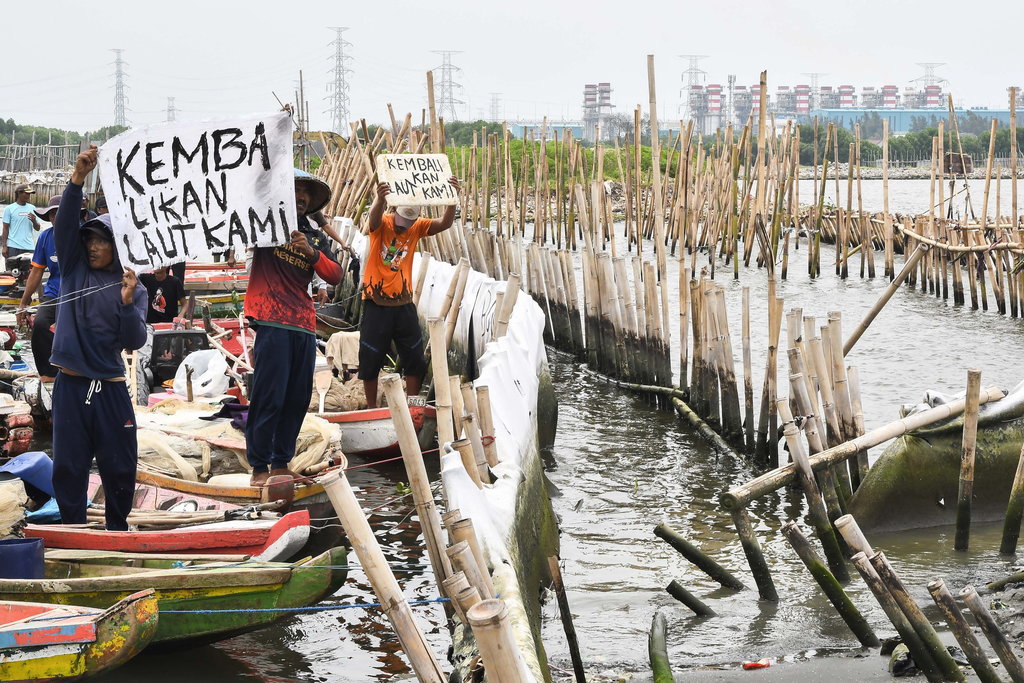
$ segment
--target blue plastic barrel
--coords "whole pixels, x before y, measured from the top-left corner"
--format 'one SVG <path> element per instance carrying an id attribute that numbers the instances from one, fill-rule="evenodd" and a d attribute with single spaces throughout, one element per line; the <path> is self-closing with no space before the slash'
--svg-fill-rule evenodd
<path id="1" fill-rule="evenodd" d="M 44 578 L 44 549 L 43 538 L 12 538 L 10 539 L 0 539 L 0 578 L 17 579 L 39 579 Z"/>

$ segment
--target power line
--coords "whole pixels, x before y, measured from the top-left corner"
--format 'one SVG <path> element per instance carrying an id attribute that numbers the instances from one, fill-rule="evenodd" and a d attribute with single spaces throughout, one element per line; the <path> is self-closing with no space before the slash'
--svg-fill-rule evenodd
<path id="1" fill-rule="evenodd" d="M 332 130 L 339 134 L 346 134 L 350 118 L 350 102 L 347 75 L 351 70 L 347 68 L 348 56 L 345 51 L 346 46 L 351 47 L 351 43 L 344 40 L 342 36 L 347 27 L 330 27 L 336 34 L 336 38 L 329 44 L 335 47 L 334 63 L 330 73 L 333 77 L 333 82 L 329 82 L 327 86 L 329 93 L 326 98 L 330 103 L 330 108 L 324 112 L 332 115 Z"/>
<path id="2" fill-rule="evenodd" d="M 114 125 L 123 127 L 128 125 L 126 117 L 127 98 L 125 80 L 126 75 L 124 69 L 126 65 L 122 57 L 123 49 L 112 49 L 111 51 L 115 53 L 115 106 Z"/>
<path id="3" fill-rule="evenodd" d="M 454 80 L 454 75 L 462 70 L 451 63 L 451 55 L 461 53 L 461 51 L 432 51 L 436 54 L 442 55 L 442 64 L 434 69 L 440 69 L 441 75 L 440 82 L 435 81 L 435 100 L 438 108 L 437 115 L 447 121 L 457 121 L 459 117 L 455 105 L 462 105 L 466 102 L 455 98 L 455 89 L 462 90 L 462 86 Z"/>

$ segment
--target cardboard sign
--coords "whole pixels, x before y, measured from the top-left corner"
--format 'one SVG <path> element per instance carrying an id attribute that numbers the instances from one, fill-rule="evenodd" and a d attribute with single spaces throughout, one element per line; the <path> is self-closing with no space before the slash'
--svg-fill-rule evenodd
<path id="1" fill-rule="evenodd" d="M 212 260 L 212 255 L 233 248 L 271 246 L 288 242 L 291 231 L 297 228 L 292 147 L 292 123 L 286 111 L 274 114 L 217 121 L 163 124 L 129 130 L 109 140 L 99 150 L 99 174 L 110 211 L 115 242 L 122 265 L 144 272 L 185 260 Z"/>
<path id="2" fill-rule="evenodd" d="M 392 191 L 386 198 L 389 206 L 430 206 L 453 205 L 458 204 L 458 197 L 455 189 L 448 183 L 452 174 L 448 157 L 444 154 L 402 154 L 398 155 L 379 155 L 376 163 L 379 180 L 389 184 Z"/>

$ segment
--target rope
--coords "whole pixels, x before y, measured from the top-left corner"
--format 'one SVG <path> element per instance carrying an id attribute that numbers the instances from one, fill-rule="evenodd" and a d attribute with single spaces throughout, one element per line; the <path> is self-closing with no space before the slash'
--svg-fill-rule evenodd
<path id="1" fill-rule="evenodd" d="M 160 610 L 160 614 L 216 614 L 239 613 L 285 613 L 318 612 L 356 608 L 379 608 L 384 606 L 380 603 L 354 603 L 356 604 L 311 606 L 287 608 L 260 608 L 238 609 L 182 610 Z M 449 598 L 439 597 L 421 600 L 407 601 L 410 606 L 416 606 L 449 602 Z M 27 619 L 26 622 L 43 621 L 66 620 L 80 615 L 63 615 L 61 616 L 40 616 Z"/>
<path id="2" fill-rule="evenodd" d="M 190 610 L 161 610 L 160 614 L 216 614 L 239 613 L 286 613 L 317 612 L 358 608 L 383 608 L 382 603 L 354 603 L 356 604 L 300 607 L 288 608 L 266 608 L 232 609 Z M 427 599 L 407 601 L 407 605 L 414 606 L 449 602 L 449 598 L 439 597 Z"/>
<path id="3" fill-rule="evenodd" d="M 42 302 L 32 307 L 26 307 L 26 311 L 31 310 L 36 311 L 40 308 L 58 306 L 62 303 L 68 303 L 83 298 L 88 295 L 96 293 L 114 286 L 122 286 L 121 280 L 103 285 L 98 285 L 70 292 L 60 295 L 49 302 Z"/>

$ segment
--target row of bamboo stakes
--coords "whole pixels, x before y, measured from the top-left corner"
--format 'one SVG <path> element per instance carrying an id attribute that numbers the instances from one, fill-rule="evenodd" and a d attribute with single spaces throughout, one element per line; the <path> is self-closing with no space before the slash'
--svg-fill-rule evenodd
<path id="1" fill-rule="evenodd" d="M 451 157 L 466 190 L 460 196 L 461 220 L 450 230 L 420 244 L 421 256 L 459 265 L 443 314 L 449 344 L 467 268 L 510 282 L 501 297 L 525 289 L 546 314 L 545 340 L 624 386 L 653 394 L 708 434 L 777 468 L 738 491 L 724 495 L 763 599 L 778 599 L 745 508 L 750 499 L 794 480 L 798 469 L 804 484 L 821 476 L 811 521 L 824 538 L 867 470 L 866 449 L 920 423 L 911 418 L 865 434 L 856 369 L 845 366 L 845 355 L 902 282 L 947 299 L 951 288 L 955 304 L 988 309 L 992 301 L 1001 314 L 1024 315 L 1024 252 L 1015 183 L 1011 184 L 1011 217 L 987 215 L 992 177 L 990 153 L 980 218 L 972 212 L 966 180 L 947 176 L 943 166 L 945 133 L 934 139 L 929 212 L 918 216 L 895 216 L 888 207 L 888 130 L 883 137 L 883 210 L 865 214 L 860 191 L 859 143 L 852 148 L 846 208 L 824 210 L 829 158 L 815 159 L 814 195 L 802 205 L 797 180 L 801 131 L 788 123 L 777 136 L 763 108 L 739 131 L 721 130 L 708 151 L 685 125 L 664 147 L 654 135 L 649 172 L 641 167 L 640 108 L 636 108 L 632 150 L 614 147 L 626 205 L 620 222 L 605 171 L 605 147 L 599 144 L 592 154 L 570 134 L 534 137 L 514 144 L 506 126 L 500 135 L 483 134 Z M 325 214 L 352 217 L 358 227 L 372 197 L 377 153 L 445 152 L 443 123 L 430 106 L 430 126 L 413 127 L 411 114 L 369 135 L 365 122 L 356 125 L 346 146 L 330 145 L 317 173 L 335 189 Z M 875 252 L 892 284 L 868 318 L 844 341 L 839 313 L 832 313 L 823 327 L 797 310 L 783 316 L 783 301 L 776 296 L 776 278 L 786 279 L 792 254 L 804 247 L 810 277 L 822 276 L 822 242 L 834 244 L 836 276 L 847 278 L 851 259 L 859 256 L 861 277 L 875 277 Z M 742 311 L 742 390 L 739 386 L 723 286 L 715 282 L 716 268 L 729 268 L 738 280 L 742 258 L 745 271 L 753 263 L 767 272 L 768 343 L 759 408 L 755 412 L 750 344 L 750 291 L 744 287 Z M 478 485 L 486 485 L 474 430 L 457 421 L 461 385 L 443 382 L 448 368 L 434 368 L 440 423 L 452 425 L 443 437 L 467 435 L 459 451 Z M 807 466 L 779 466 L 780 426 L 788 440 L 794 425 L 784 417 L 795 409 L 808 443 Z M 789 343 L 790 399 L 780 401 L 776 377 L 783 320 Z M 820 134 L 832 156 L 837 198 L 839 194 L 837 135 L 833 125 L 814 130 L 816 155 Z M 834 531 L 823 544 L 830 566 L 838 572 L 841 544 Z M 648 58 L 651 129 L 658 130 L 653 57 Z M 512 308 L 499 300 L 494 331 L 507 324 Z M 678 283 L 669 282 L 667 261 L 670 252 L 678 261 Z M 679 350 L 679 380 L 673 379 L 671 351 L 674 336 Z M 679 324 L 670 325 L 669 305 L 674 284 Z M 956 216 L 953 201 L 965 194 L 964 216 Z M 418 301 L 426 268 L 421 268 L 415 295 Z M 997 208 L 1002 200 L 998 177 L 995 183 Z M 897 273 L 896 254 L 903 252 L 903 268 Z"/>
<path id="2" fill-rule="evenodd" d="M 946 181 L 964 181 L 942 168 L 947 136 L 941 126 L 934 142 L 929 213 L 918 216 L 893 215 L 888 210 L 888 131 L 883 138 L 883 211 L 865 214 L 860 187 L 859 134 L 852 150 L 846 207 L 825 212 L 825 186 L 833 180 L 839 197 L 838 137 L 833 126 L 814 126 L 815 171 L 813 196 L 801 203 L 797 178 L 801 131 L 788 123 L 776 136 L 763 108 L 740 131 L 720 130 L 708 152 L 686 125 L 660 151 L 660 139 L 653 139 L 652 158 L 664 161 L 643 169 L 638 107 L 631 150 L 615 144 L 614 164 L 622 181 L 625 211 L 618 223 L 606 177 L 606 148 L 601 144 L 592 152 L 571 136 L 542 126 L 537 137 L 514 143 L 506 126 L 499 135 L 481 133 L 470 147 L 451 152 L 454 169 L 464 178 L 460 204 L 462 219 L 450 230 L 420 244 L 421 256 L 469 266 L 499 280 L 516 278 L 546 313 L 545 342 L 587 361 L 591 368 L 632 388 L 653 391 L 664 406 L 674 405 L 694 425 L 769 464 L 775 463 L 778 435 L 770 381 L 777 358 L 779 316 L 771 315 L 759 412 L 753 410 L 753 377 L 744 345 L 744 390 L 733 389 L 737 375 L 721 291 L 712 286 L 718 268 L 732 266 L 734 279 L 753 260 L 773 278 L 785 279 L 796 250 L 804 248 L 811 276 L 821 275 L 821 241 L 834 244 L 836 275 L 846 278 L 850 260 L 860 255 L 861 276 L 874 277 L 876 250 L 886 276 L 927 292 L 963 305 L 1024 317 L 1024 258 L 1015 184 L 1011 184 L 1011 216 L 988 216 L 989 195 L 994 184 L 997 208 L 1002 205 L 1001 183 L 987 170 L 981 217 L 954 218 L 954 203 L 968 188 L 946 190 Z M 347 146 L 325 142 L 328 151 L 316 172 L 335 188 L 327 214 L 352 216 L 358 227 L 373 194 L 375 156 L 383 152 L 444 152 L 444 124 L 431 108 L 429 126 L 414 126 L 411 113 L 398 121 L 389 106 L 391 125 L 379 127 L 371 137 L 365 122 L 354 124 Z M 652 126 L 657 126 L 653 59 L 647 60 Z M 668 282 L 667 254 L 678 259 L 678 282 Z M 669 304 L 675 289 L 678 324 L 670 323 Z M 672 342 L 679 347 L 678 377 L 673 378 Z M 829 178 L 829 157 L 816 158 L 822 137 L 834 171 Z M 770 294 L 764 303 L 772 315 L 777 303 Z M 896 254 L 903 252 L 903 268 L 897 273 Z M 753 303 L 744 296 L 744 312 Z"/>

